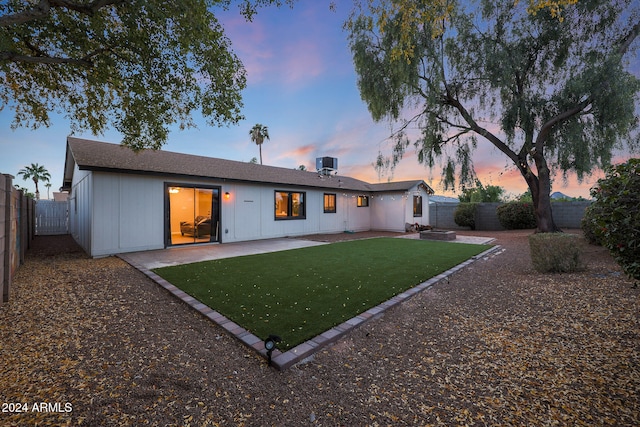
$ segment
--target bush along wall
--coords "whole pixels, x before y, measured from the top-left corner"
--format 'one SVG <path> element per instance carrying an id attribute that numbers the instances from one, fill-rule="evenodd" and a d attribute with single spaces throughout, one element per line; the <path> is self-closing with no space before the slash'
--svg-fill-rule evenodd
<path id="1" fill-rule="evenodd" d="M 500 224 L 506 229 L 532 229 L 537 227 L 533 203 L 529 202 L 510 202 L 497 207 L 496 211 Z"/>
<path id="2" fill-rule="evenodd" d="M 534 269 L 540 272 L 550 272 L 554 273 L 573 272 L 583 270 L 584 266 L 581 259 L 581 251 L 577 236 L 563 233 L 539 233 L 529 236 L 529 240 L 532 262 Z"/>
<path id="3" fill-rule="evenodd" d="M 599 226 L 598 226 L 596 218 L 601 215 L 600 208 L 596 205 L 593 204 L 587 208 L 581 222 L 581 228 L 583 232 L 585 238 L 590 244 L 597 245 L 602 245 L 598 231 Z"/>
<path id="4" fill-rule="evenodd" d="M 593 232 L 595 241 L 599 242 L 608 249 L 615 260 L 622 268 L 625 273 L 636 280 L 640 280 L 640 159 L 632 158 L 625 163 L 617 165 L 607 169 L 605 178 L 598 180 L 597 186 L 591 190 L 591 195 L 595 200 L 589 211 L 586 226 Z"/>
<path id="5" fill-rule="evenodd" d="M 475 219 L 478 203 L 459 203 L 454 213 L 454 220 L 457 225 L 463 227 L 470 227 L 472 231 L 476 229 Z"/>

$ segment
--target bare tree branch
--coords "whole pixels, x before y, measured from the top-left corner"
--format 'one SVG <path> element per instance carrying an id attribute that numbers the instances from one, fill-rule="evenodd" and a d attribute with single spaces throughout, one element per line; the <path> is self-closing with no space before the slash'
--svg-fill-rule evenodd
<path id="1" fill-rule="evenodd" d="M 58 7 L 76 11 L 88 15 L 92 15 L 101 9 L 107 6 L 120 4 L 128 2 L 126 0 L 96 0 L 90 3 L 86 4 L 78 3 L 73 1 L 59 0 L 50 0 L 51 7 Z"/>
<path id="2" fill-rule="evenodd" d="M 62 8 L 75 11 L 87 15 L 92 15 L 102 8 L 111 5 L 117 5 L 125 2 L 127 0 L 97 0 L 87 4 L 83 4 L 71 1 L 61 0 L 41 0 L 31 8 L 20 12 L 4 16 L 0 16 L 0 27 L 6 27 L 20 24 L 34 20 L 47 17 L 51 12 L 51 8 Z"/>
<path id="3" fill-rule="evenodd" d="M 465 130 L 463 130 L 453 135 L 448 137 L 443 140 L 443 144 L 446 144 L 450 142 L 450 141 L 454 141 L 467 134 L 471 132 L 473 132 L 473 130 L 469 128 L 461 128 Z"/>
<path id="4" fill-rule="evenodd" d="M 497 148 L 511 159 L 515 164 L 520 166 L 518 155 L 505 144 L 502 140 L 492 133 L 478 124 L 473 118 L 466 108 L 462 105 L 458 99 L 450 97 L 448 101 L 450 105 L 457 109 L 473 131 L 487 139 Z"/>
<path id="5" fill-rule="evenodd" d="M 534 145 L 534 150 L 541 151 L 543 146 L 554 126 L 578 114 L 590 105 L 593 101 L 594 97 L 592 95 L 580 103 L 569 109 L 555 116 L 546 122 L 541 128 L 536 138 Z"/>
<path id="6" fill-rule="evenodd" d="M 468 132 L 474 130 L 468 126 L 465 126 L 461 124 L 455 123 L 449 120 L 447 117 L 439 115 L 436 114 L 435 116 L 438 120 L 447 125 L 453 128 L 462 129 L 460 130 L 465 130 L 464 134 Z"/>
<path id="7" fill-rule="evenodd" d="M 92 65 L 91 61 L 83 59 L 67 58 L 61 57 L 35 56 L 23 55 L 13 52 L 3 51 L 5 52 L 0 52 L 0 61 L 5 61 L 29 63 L 54 64 L 73 64 L 87 67 Z"/>
<path id="8" fill-rule="evenodd" d="M 640 34 L 640 22 L 637 22 L 631 29 L 627 35 L 622 39 L 618 48 L 617 53 L 620 55 L 624 55 L 628 50 L 631 44 Z"/>
<path id="9" fill-rule="evenodd" d="M 51 5 L 49 1 L 45 0 L 42 0 L 30 9 L 20 12 L 0 17 L 0 27 L 6 27 L 20 24 L 47 16 L 50 12 Z"/>

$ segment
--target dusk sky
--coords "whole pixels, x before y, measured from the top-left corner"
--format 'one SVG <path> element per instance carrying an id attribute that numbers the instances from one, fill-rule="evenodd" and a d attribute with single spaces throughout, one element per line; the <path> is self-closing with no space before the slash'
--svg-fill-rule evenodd
<path id="1" fill-rule="evenodd" d="M 292 9 L 288 7 L 260 9 L 253 22 L 246 22 L 234 6 L 230 11 L 215 14 L 225 27 L 233 49 L 243 62 L 248 74 L 247 87 L 243 94 L 245 120 L 234 126 L 218 128 L 207 126 L 201 117 L 195 117 L 199 128 L 187 131 L 173 130 L 163 150 L 243 161 L 258 157 L 258 147 L 250 141 L 249 131 L 256 122 L 268 126 L 271 139 L 262 145 L 263 164 L 290 168 L 304 165 L 310 170 L 315 170 L 315 157 L 329 156 L 338 158 L 339 174 L 352 176 L 370 182 L 380 182 L 373 165 L 379 151 L 390 155 L 392 145 L 387 141 L 391 126 L 386 122 L 374 123 L 358 92 L 354 68 L 345 31 L 341 28 L 352 7 L 352 1 L 336 1 L 336 11 L 329 10 L 329 1 L 311 1 L 299 0 Z M 0 114 L 0 172 L 15 175 L 14 184 L 36 191 L 33 183 L 17 176 L 18 170 L 32 163 L 44 165 L 52 175 L 51 191 L 57 191 L 62 184 L 66 138 L 70 131 L 69 121 L 61 116 L 52 116 L 52 127 L 33 130 L 23 128 L 13 131 L 9 128 L 14 112 L 7 106 Z M 487 142 L 481 140 L 474 156 L 476 172 L 483 183 L 503 186 L 510 195 L 518 195 L 526 190 L 526 184 L 505 156 Z M 439 182 L 441 167 L 429 169 L 418 163 L 412 145 L 393 173 L 392 180 L 423 179 L 440 194 L 455 195 L 443 191 Z M 579 184 L 572 178 L 565 187 L 560 177 L 554 181 L 553 190 L 573 196 L 589 197 L 589 190 L 603 173 L 597 172 Z M 118 144 L 123 137 L 113 130 L 97 136 L 88 133 L 75 136 Z M 46 188 L 41 186 L 41 197 L 46 198 Z M 386 183 L 390 176 L 386 174 L 381 180 Z M 617 159 L 628 157 L 624 152 Z"/>

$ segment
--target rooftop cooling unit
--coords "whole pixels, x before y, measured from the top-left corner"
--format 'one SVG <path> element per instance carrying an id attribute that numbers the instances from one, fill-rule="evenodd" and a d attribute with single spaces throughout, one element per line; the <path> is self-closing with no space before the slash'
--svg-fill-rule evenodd
<path id="1" fill-rule="evenodd" d="M 338 166 L 338 162 L 337 158 L 329 157 L 317 157 L 316 160 L 316 168 L 318 172 L 322 175 L 328 176 L 332 173 L 337 171 Z"/>

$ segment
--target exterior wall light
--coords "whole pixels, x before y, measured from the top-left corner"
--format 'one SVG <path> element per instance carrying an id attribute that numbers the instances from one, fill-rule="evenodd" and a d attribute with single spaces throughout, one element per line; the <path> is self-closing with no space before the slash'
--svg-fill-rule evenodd
<path id="1" fill-rule="evenodd" d="M 230 198 L 230 194 L 228 191 L 224 193 L 224 198 L 228 200 Z"/>

